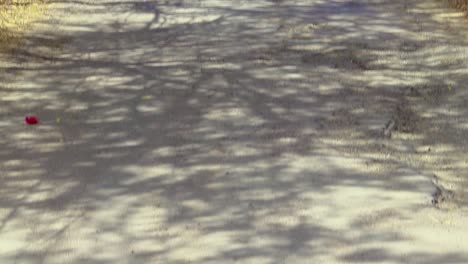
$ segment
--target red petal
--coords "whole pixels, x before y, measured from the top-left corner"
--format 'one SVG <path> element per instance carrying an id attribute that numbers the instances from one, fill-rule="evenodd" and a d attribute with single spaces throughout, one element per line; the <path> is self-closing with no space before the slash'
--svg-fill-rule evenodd
<path id="1" fill-rule="evenodd" d="M 29 116 L 25 117 L 25 122 L 30 125 L 33 125 L 38 123 L 38 118 L 34 116 Z"/>

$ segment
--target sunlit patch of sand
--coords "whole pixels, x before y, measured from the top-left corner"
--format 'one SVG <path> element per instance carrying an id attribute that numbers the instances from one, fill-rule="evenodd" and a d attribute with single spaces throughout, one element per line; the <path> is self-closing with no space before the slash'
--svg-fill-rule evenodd
<path id="1" fill-rule="evenodd" d="M 32 22 L 38 19 L 45 14 L 46 8 L 46 0 L 0 0 L 0 51 L 3 52 L 12 48 L 19 44 L 22 34 L 31 27 Z"/>

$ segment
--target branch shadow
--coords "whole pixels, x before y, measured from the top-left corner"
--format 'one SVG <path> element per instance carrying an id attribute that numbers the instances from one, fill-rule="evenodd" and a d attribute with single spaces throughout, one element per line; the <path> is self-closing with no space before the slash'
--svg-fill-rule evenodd
<path id="1" fill-rule="evenodd" d="M 423 14 L 435 10 L 412 3 L 421 15 L 401 14 L 403 3 L 371 1 L 333 1 L 310 3 L 285 1 L 241 1 L 236 5 L 218 1 L 101 1 L 55 1 L 50 4 L 56 10 L 71 10 L 58 31 L 47 19 L 41 23 L 48 30 L 28 37 L 9 59 L 13 64 L 2 67 L 0 141 L 1 181 L 0 200 L 2 237 L 16 242 L 2 252 L 4 262 L 41 263 L 114 263 L 122 260 L 131 263 L 302 263 L 307 261 L 421 263 L 467 263 L 468 257 L 463 251 L 437 253 L 422 249 L 417 237 L 396 228 L 385 228 L 386 223 L 405 224 L 413 215 L 431 207 L 430 172 L 460 174 L 464 167 L 456 162 L 465 133 L 465 73 L 463 60 L 443 61 L 461 41 L 445 32 L 442 24 Z M 40 116 L 40 126 L 27 126 L 17 123 L 20 118 L 31 113 Z M 387 120 L 397 122 L 391 138 L 383 138 L 381 132 Z M 391 250 L 394 244 L 412 245 L 403 256 Z M 461 190 L 456 201 L 461 211 L 468 205 Z M 436 168 L 441 157 L 445 157 L 452 168 Z M 421 30 L 430 29 L 432 35 L 420 40 Z M 450 44 L 449 48 L 439 48 L 440 43 Z M 416 26 L 410 19 L 422 19 Z M 86 12 L 87 20 L 78 17 Z"/>

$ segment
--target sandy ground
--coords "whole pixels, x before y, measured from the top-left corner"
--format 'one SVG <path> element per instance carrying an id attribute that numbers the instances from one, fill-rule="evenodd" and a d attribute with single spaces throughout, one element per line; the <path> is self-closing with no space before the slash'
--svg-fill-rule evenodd
<path id="1" fill-rule="evenodd" d="M 18 45 L 20 45 L 22 37 L 25 31 L 28 32 L 29 26 L 39 18 L 43 16 L 47 5 L 44 4 L 43 0 L 0 0 L 0 53 L 4 53 Z"/>
<path id="2" fill-rule="evenodd" d="M 381 1 L 311 0 L 256 1 L 198 0 L 150 1 L 84 0 L 80 1 L 51 1 L 49 15 L 40 21 L 11 56 L 3 55 L 0 73 L 0 263 L 68 263 L 163 263 L 167 264 L 202 263 L 468 263 L 467 167 L 468 109 L 467 27 L 459 13 L 445 9 L 443 3 L 424 0 Z M 28 113 L 40 117 L 40 125 L 26 126 L 22 120 Z"/>

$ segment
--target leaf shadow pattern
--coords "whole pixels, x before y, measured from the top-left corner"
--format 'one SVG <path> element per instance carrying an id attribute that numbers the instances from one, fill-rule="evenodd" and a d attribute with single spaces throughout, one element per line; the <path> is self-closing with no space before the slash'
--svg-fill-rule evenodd
<path id="1" fill-rule="evenodd" d="M 390 1 L 347 2 L 335 1 L 306 3 L 302 1 L 239 1 L 235 5 L 226 1 L 107 1 L 53 1 L 50 6 L 62 14 L 58 29 L 48 19 L 41 24 L 45 29 L 26 39 L 24 48 L 18 48 L 9 59 L 13 65 L 2 68 L 3 77 L 11 79 L 0 86 L 1 104 L 1 187 L 0 194 L 2 238 L 16 242 L 1 251 L 2 262 L 43 263 L 293 263 L 321 262 L 466 263 L 468 256 L 460 251 L 437 253 L 425 248 L 417 235 L 404 233 L 402 226 L 414 224 L 412 215 L 430 212 L 430 179 L 418 176 L 436 169 L 418 159 L 422 155 L 435 159 L 457 155 L 457 137 L 439 138 L 440 131 L 430 126 L 448 119 L 441 107 L 448 104 L 454 107 L 450 120 L 465 116 L 463 90 L 453 102 L 444 81 L 447 76 L 458 86 L 464 86 L 463 61 L 449 62 L 452 70 L 436 68 L 450 50 L 437 48 L 437 41 L 446 41 L 455 50 L 459 42 L 443 31 L 438 23 L 428 18 L 421 22 L 432 32 L 423 41 L 417 38 L 419 28 L 408 22 L 412 14 L 401 17 L 401 4 Z M 413 115 L 408 122 L 418 121 L 419 129 L 397 129 L 392 139 L 380 139 L 369 120 L 384 126 L 387 116 L 398 115 L 402 102 Z M 17 119 L 29 113 L 35 113 L 42 119 L 38 127 L 18 124 Z M 437 87 L 436 101 L 407 91 L 412 88 L 424 94 L 424 87 Z M 420 153 L 419 148 L 436 138 L 440 141 L 432 153 Z M 390 250 L 393 244 L 407 245 L 410 252 L 401 257 Z M 444 128 L 453 133 L 464 129 L 446 121 Z M 280 23 L 287 31 L 277 31 Z M 431 36 L 442 36 L 431 43 Z M 76 18 L 88 13 L 86 20 Z M 464 169 L 453 167 L 451 173 Z M 304 25 L 315 25 L 304 31 Z"/>

